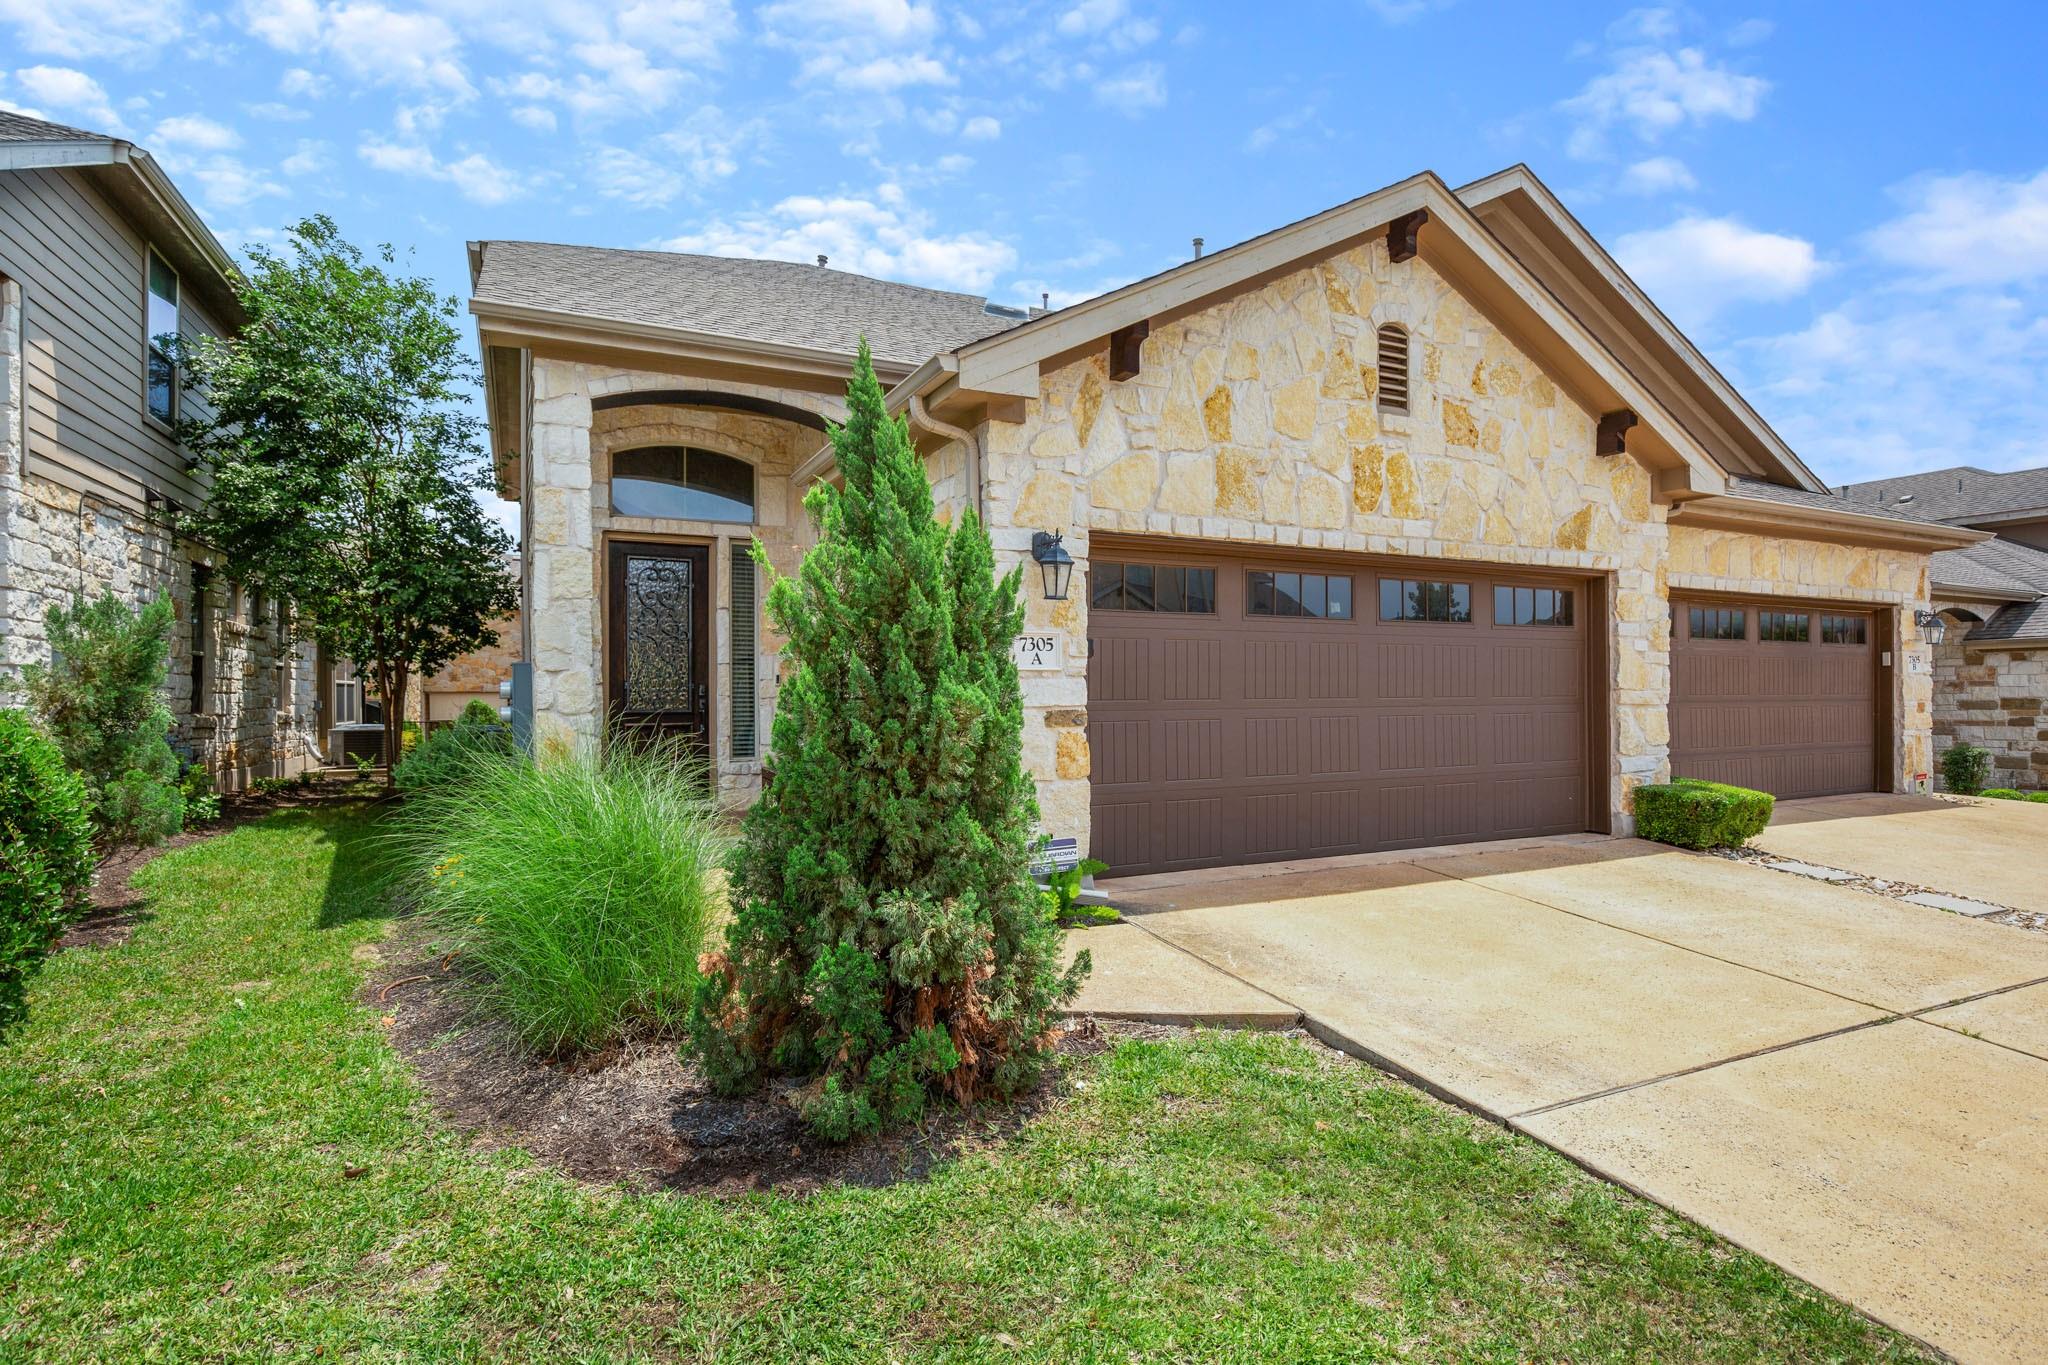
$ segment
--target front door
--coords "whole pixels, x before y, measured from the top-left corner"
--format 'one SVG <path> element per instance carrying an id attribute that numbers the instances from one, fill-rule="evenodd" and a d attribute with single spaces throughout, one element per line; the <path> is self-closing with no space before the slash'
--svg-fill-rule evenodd
<path id="1" fill-rule="evenodd" d="M 679 740 L 701 757 L 708 755 L 710 706 L 709 629 L 710 588 L 708 548 L 701 546 L 616 541 L 610 543 L 608 586 L 609 712 L 613 734 L 645 741 Z"/>

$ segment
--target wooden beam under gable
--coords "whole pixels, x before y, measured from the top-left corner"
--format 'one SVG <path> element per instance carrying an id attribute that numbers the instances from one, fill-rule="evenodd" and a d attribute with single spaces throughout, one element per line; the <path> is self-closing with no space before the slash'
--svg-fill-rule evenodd
<path id="1" fill-rule="evenodd" d="M 1419 253 L 1419 236 L 1421 228 L 1431 220 L 1428 209 L 1416 209 L 1390 221 L 1385 232 L 1390 262 L 1399 263 L 1413 259 Z"/>
<path id="2" fill-rule="evenodd" d="M 1111 380 L 1122 381 L 1136 377 L 1142 371 L 1142 344 L 1149 334 L 1149 317 L 1112 331 L 1109 341 L 1109 372 Z"/>

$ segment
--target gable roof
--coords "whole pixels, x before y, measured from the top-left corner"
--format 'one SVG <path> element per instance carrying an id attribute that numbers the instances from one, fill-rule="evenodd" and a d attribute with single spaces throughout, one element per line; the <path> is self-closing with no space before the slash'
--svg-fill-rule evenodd
<path id="1" fill-rule="evenodd" d="M 1826 486 L 1526 164 L 1520 163 L 1457 189 L 1459 198 L 1472 207 L 1486 227 L 1633 371 L 1656 386 L 1680 421 L 1736 474 L 1822 493 Z"/>
<path id="2" fill-rule="evenodd" d="M 931 356 L 1014 326 L 1028 316 L 1023 310 L 992 307 L 984 297 L 876 279 L 822 266 L 770 260 L 501 240 L 472 243 L 472 312 L 487 313 L 514 309 L 628 323 L 760 344 L 852 356 L 863 333 L 876 359 L 906 369 Z"/>
<path id="3" fill-rule="evenodd" d="M 1938 596 L 1967 598 L 1973 595 L 2017 598 L 1971 629 L 1965 639 L 1974 642 L 2048 639 L 2048 552 L 1999 537 L 1959 550 L 1939 552 L 1930 558 L 1930 579 Z"/>
<path id="4" fill-rule="evenodd" d="M 78 174 L 104 193 L 178 270 L 180 276 L 225 327 L 238 327 L 245 318 L 233 286 L 239 274 L 232 258 L 198 213 L 147 151 L 124 139 L 54 123 L 14 111 L 0 110 L 0 172 L 64 171 Z"/>
<path id="5" fill-rule="evenodd" d="M 1966 465 L 1846 485 L 1840 491 L 1850 501 L 1893 508 L 1925 519 L 1967 523 L 1980 519 L 1989 521 L 2034 511 L 2048 518 L 2048 467 L 1997 473 Z"/>

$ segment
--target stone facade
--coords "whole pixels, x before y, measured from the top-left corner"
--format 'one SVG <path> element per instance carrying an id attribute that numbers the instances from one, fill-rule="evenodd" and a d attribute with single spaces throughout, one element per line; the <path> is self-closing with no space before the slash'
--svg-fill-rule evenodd
<path id="1" fill-rule="evenodd" d="M 522 617 L 516 610 L 510 617 L 492 623 L 498 637 L 497 644 L 465 654 L 452 661 L 434 676 L 423 680 L 413 694 L 419 698 L 419 717 L 434 726 L 455 720 L 470 699 L 484 699 L 495 711 L 500 705 L 499 684 L 512 678 L 512 665 L 522 657 L 523 644 Z"/>
<path id="2" fill-rule="evenodd" d="M 1991 785 L 2022 790 L 2048 789 L 2048 696 L 2048 647 L 1977 646 L 1963 640 L 1970 623 L 1951 620 L 1948 634 L 1934 656 L 1934 742 L 1942 750 L 1959 741 L 1985 749 L 1992 757 Z M 1988 617 L 1996 603 L 1978 611 Z"/>
<path id="3" fill-rule="evenodd" d="M 215 576 L 208 589 L 205 641 L 194 641 L 193 567 L 206 562 L 203 550 L 179 539 L 153 515 L 35 480 L 12 476 L 1 486 L 0 537 L 8 547 L 7 576 L 0 584 L 0 704 L 21 704 L 20 669 L 51 658 L 44 617 L 49 609 L 108 591 L 137 606 L 168 591 L 177 616 L 171 646 L 168 700 L 175 720 L 174 747 L 209 770 L 222 790 L 237 790 L 256 777 L 288 775 L 316 762 L 316 693 L 313 647 L 291 643 L 289 625 L 274 600 Z M 193 696 L 193 662 L 201 646 L 206 660 L 203 696 Z"/>
<path id="4" fill-rule="evenodd" d="M 795 572 L 808 526 L 789 476 L 826 439 L 820 431 L 792 420 L 710 407 L 630 406 L 593 410 L 592 399 L 636 391 L 675 389 L 678 376 L 538 358 L 532 363 L 533 425 L 524 477 L 524 587 L 537 742 L 544 746 L 595 742 L 602 730 L 606 691 L 603 627 L 607 539 L 670 541 L 709 544 L 713 590 L 714 764 L 720 797 L 739 803 L 757 794 L 783 649 L 757 604 L 756 693 L 750 700 L 757 714 L 757 756 L 736 758 L 731 751 L 731 560 L 733 547 L 758 538 L 777 572 Z M 608 492 L 611 454 L 647 445 L 690 445 L 738 458 L 755 468 L 755 521 L 749 525 L 614 516 Z M 845 418 L 843 400 L 801 390 L 719 381 L 715 388 L 738 397 L 762 399 L 836 421 Z"/>
<path id="5" fill-rule="evenodd" d="M 1595 415 L 1574 403 L 1539 367 L 1421 259 L 1393 265 L 1377 240 L 1151 330 L 1136 377 L 1112 382 L 1100 353 L 1046 374 L 1021 423 L 990 422 L 978 430 L 985 461 L 987 519 L 1001 560 L 1027 565 L 1032 531 L 1061 528 L 1084 582 L 1092 533 L 1122 532 L 1539 567 L 1608 578 L 1611 596 L 1613 807 L 1619 828 L 1627 828 L 1632 787 L 1668 776 L 1671 589 L 1810 595 L 1910 608 L 1926 601 L 1925 556 L 1670 526 L 1641 464 L 1594 454 Z M 1026 674 L 1026 752 L 1049 830 L 1086 837 L 1089 827 L 1085 606 L 1079 590 L 1058 604 L 1029 592 L 1029 626 L 1069 640 L 1064 672 Z M 1893 777 L 1925 771 L 1929 760 L 1929 665 L 1918 640 L 1907 642 L 1894 714 L 1903 717 Z M 1404 415 L 1377 406 L 1376 329 L 1391 321 L 1411 333 L 1410 408 Z M 935 486 L 945 492 L 959 453 L 952 447 L 931 460 Z"/>

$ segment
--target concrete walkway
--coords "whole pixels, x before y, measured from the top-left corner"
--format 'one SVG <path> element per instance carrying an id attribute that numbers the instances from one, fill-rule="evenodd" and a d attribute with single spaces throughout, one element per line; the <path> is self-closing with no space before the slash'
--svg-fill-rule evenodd
<path id="1" fill-rule="evenodd" d="M 1197 1019 L 1211 990 L 1223 1015 L 1300 1015 L 1319 1036 L 1561 1150 L 1593 1170 L 1692 1217 L 1895 1326 L 1969 1360 L 2038 1360 L 2048 1349 L 2048 1305 L 2038 1254 L 2048 1242 L 2048 937 L 1721 859 L 1625 839 L 1440 850 L 1316 865 L 1133 879 L 1104 884 L 1130 922 L 1075 937 L 1096 952 L 1099 975 L 1082 1007 Z M 2036 876 L 2048 876 L 2048 846 L 2031 851 Z"/>
<path id="2" fill-rule="evenodd" d="M 2048 803 L 1984 800 L 1957 801 L 1923 797 L 1875 794 L 1790 801 L 1778 805 L 1770 827 L 1753 843 L 1764 851 L 1810 863 L 1922 886 L 1940 892 L 2020 910 L 2048 911 Z"/>

